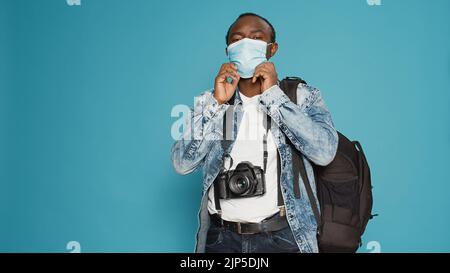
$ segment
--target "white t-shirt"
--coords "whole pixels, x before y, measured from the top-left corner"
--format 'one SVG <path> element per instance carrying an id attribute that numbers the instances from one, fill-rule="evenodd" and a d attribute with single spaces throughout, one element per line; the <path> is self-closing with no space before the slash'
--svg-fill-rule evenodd
<path id="1" fill-rule="evenodd" d="M 277 150 L 276 145 L 270 129 L 267 139 L 267 149 L 268 153 L 267 166 L 265 177 L 266 181 L 266 193 L 260 196 L 252 197 L 228 199 L 220 199 L 222 215 L 221 216 L 223 220 L 238 222 L 250 222 L 257 223 L 273 215 L 279 211 L 278 205 L 277 176 Z M 243 161 L 249 161 L 255 166 L 260 166 L 263 170 L 263 138 L 266 133 L 263 123 L 266 114 L 259 108 L 258 103 L 260 95 L 249 97 L 244 96 L 240 91 L 239 95 L 242 100 L 243 112 L 242 120 L 237 135 L 236 139 L 230 154 L 233 160 L 233 164 L 230 169 L 235 169 L 236 165 Z M 215 207 L 214 190 L 214 185 L 212 185 L 208 193 L 208 209 L 211 214 L 218 213 Z M 229 161 L 227 160 L 225 166 L 229 167 Z"/>

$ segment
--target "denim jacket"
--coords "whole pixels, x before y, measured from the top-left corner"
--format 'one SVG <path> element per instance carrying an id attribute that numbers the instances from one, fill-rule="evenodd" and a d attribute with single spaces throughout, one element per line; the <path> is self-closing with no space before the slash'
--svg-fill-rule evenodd
<path id="1" fill-rule="evenodd" d="M 305 84 L 300 84 L 297 89 L 297 104 L 293 103 L 276 84 L 261 94 L 259 101 L 259 107 L 272 118 L 271 128 L 281 159 L 281 173 L 280 182 L 282 195 L 286 210 L 287 219 L 300 251 L 304 253 L 318 252 L 317 237 L 317 224 L 301 177 L 294 183 L 299 183 L 300 195 L 299 200 L 294 196 L 291 151 L 286 142 L 286 136 L 301 153 L 313 193 L 317 198 L 313 172 L 310 161 L 318 165 L 327 165 L 332 161 L 336 153 L 338 142 L 338 138 L 332 119 L 319 90 Z M 198 216 L 199 220 L 195 251 L 204 253 L 206 240 L 206 236 L 210 223 L 209 213 L 207 208 L 208 198 L 208 190 L 221 169 L 223 164 L 222 133 L 222 124 L 225 111 L 231 111 L 233 118 L 231 129 L 232 136 L 230 150 L 233 146 L 233 139 L 236 139 L 237 133 L 243 113 L 242 102 L 239 96 L 239 91 L 235 93 L 234 108 L 227 104 L 219 105 L 213 96 L 213 90 L 208 90 L 195 99 L 194 108 L 191 112 L 190 118 L 181 138 L 175 142 L 172 148 L 172 162 L 175 169 L 179 174 L 189 174 L 201 166 L 203 170 L 203 196 Z"/>

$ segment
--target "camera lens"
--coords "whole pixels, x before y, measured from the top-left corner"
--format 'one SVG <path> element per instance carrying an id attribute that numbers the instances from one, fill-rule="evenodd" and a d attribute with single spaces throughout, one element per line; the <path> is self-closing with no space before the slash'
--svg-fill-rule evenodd
<path id="1" fill-rule="evenodd" d="M 246 176 L 240 175 L 236 175 L 232 177 L 229 185 L 230 189 L 234 194 L 239 195 L 243 194 L 243 193 L 247 192 L 250 187 L 250 182 Z"/>

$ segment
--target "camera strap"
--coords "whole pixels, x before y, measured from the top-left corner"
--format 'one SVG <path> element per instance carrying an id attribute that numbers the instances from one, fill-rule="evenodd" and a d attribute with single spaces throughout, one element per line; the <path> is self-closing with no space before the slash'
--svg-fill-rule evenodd
<path id="1" fill-rule="evenodd" d="M 233 163 L 230 153 L 229 149 L 231 145 L 231 140 L 227 140 L 227 127 L 231 128 L 232 123 L 232 119 L 228 120 L 227 115 L 228 109 L 233 107 L 229 107 L 225 112 L 223 118 L 223 138 L 221 144 L 223 151 L 223 155 L 222 160 L 223 162 L 222 171 L 226 171 L 225 162 L 227 156 L 230 160 L 230 164 L 229 168 L 231 168 Z M 269 130 L 271 127 L 271 117 L 266 114 L 266 118 L 262 121 L 266 132 L 263 138 L 263 170 L 264 174 L 266 173 L 268 156 L 267 145 L 267 141 Z M 280 154 L 277 148 L 277 197 L 277 204 L 280 209 L 281 214 L 284 214 L 284 204 L 282 195 L 281 190 L 280 180 L 281 172 L 281 161 Z M 219 214 L 221 214 L 220 197 L 219 199 L 220 194 L 219 189 L 215 184 L 214 189 L 215 207 Z"/>
<path id="2" fill-rule="evenodd" d="M 221 142 L 222 147 L 223 151 L 223 170 L 225 170 L 225 160 L 228 156 L 231 159 L 230 168 L 232 164 L 232 159 L 230 155 L 229 147 L 231 146 L 231 141 L 227 139 L 227 128 L 230 124 L 228 123 L 232 123 L 227 120 L 227 110 L 224 114 L 223 121 L 223 139 Z M 263 120 L 263 125 L 265 129 L 266 133 L 263 137 L 263 168 L 264 174 L 266 173 L 268 156 L 267 145 L 267 140 L 269 132 L 269 130 L 271 127 L 271 120 L 270 116 L 266 115 L 266 117 L 268 117 Z"/>
<path id="3" fill-rule="evenodd" d="M 277 168 L 277 205 L 280 209 L 280 215 L 284 217 L 285 211 L 284 204 L 282 195 L 281 190 L 280 180 L 281 174 L 281 158 L 278 149 L 277 150 L 277 162 L 276 160 Z M 264 155 L 264 174 L 266 173 L 267 161 L 268 156 L 267 147 L 267 142 L 268 132 L 271 127 L 271 117 L 267 115 L 266 116 L 267 118 L 265 119 L 264 126 L 266 130 L 266 134 L 264 136 L 263 140 L 264 152 L 263 157 Z"/>
<path id="4" fill-rule="evenodd" d="M 266 173 L 267 165 L 268 154 L 267 147 L 267 140 L 269 132 L 269 130 L 271 127 L 271 117 L 267 115 L 266 114 L 266 118 L 263 120 L 263 124 L 265 128 L 266 132 L 264 136 L 263 137 L 263 168 L 264 174 Z"/>

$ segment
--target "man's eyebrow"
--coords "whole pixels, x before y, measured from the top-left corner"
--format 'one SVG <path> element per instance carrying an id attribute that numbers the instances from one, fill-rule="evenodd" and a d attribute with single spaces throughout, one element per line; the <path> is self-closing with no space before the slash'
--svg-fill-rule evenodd
<path id="1" fill-rule="evenodd" d="M 243 36 L 245 35 L 241 32 L 237 31 L 236 32 L 232 32 L 230 35 L 231 38 L 233 35 L 239 35 Z M 250 31 L 252 33 L 256 33 L 260 32 L 264 33 L 263 29 L 257 29 Z"/>
<path id="2" fill-rule="evenodd" d="M 235 32 L 232 32 L 230 35 L 230 37 L 234 35 L 239 35 L 243 36 L 245 35 L 241 32 L 237 32 L 239 31 Z"/>

